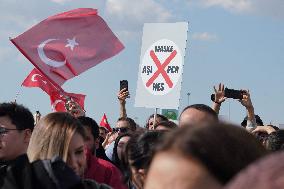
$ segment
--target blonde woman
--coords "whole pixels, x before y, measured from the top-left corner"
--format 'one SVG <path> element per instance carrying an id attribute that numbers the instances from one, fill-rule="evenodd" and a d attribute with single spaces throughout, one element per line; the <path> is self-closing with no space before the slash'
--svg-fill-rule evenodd
<path id="1" fill-rule="evenodd" d="M 28 148 L 27 152 L 30 162 L 41 160 L 51 159 L 56 156 L 62 159 L 78 176 L 83 177 L 84 171 L 86 165 L 85 144 L 85 134 L 84 129 L 79 121 L 68 113 L 58 112 L 54 112 L 56 113 L 51 113 L 42 118 L 36 126 L 32 134 Z M 109 188 L 103 185 L 93 184 L 97 187 L 91 187 L 94 188 Z"/>

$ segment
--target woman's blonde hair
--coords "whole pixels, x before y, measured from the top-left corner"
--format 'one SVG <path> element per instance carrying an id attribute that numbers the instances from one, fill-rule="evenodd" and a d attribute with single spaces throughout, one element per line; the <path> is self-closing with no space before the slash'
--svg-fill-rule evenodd
<path id="1" fill-rule="evenodd" d="M 67 162 L 68 151 L 69 145 L 72 138 L 75 133 L 79 133 L 85 140 L 85 134 L 84 129 L 81 124 L 78 120 L 68 113 L 58 112 L 54 112 L 56 113 L 51 113 L 42 118 L 36 126 L 32 134 L 28 148 L 27 152 L 30 162 L 38 160 L 50 159 L 55 156 L 59 156 L 63 161 Z"/>

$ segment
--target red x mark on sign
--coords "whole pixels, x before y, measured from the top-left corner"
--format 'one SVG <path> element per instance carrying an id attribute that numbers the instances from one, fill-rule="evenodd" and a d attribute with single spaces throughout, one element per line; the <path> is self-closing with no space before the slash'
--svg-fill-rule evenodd
<path id="1" fill-rule="evenodd" d="M 166 66 L 170 63 L 172 59 L 176 56 L 177 52 L 176 50 L 173 51 L 168 58 L 167 58 L 163 64 L 161 64 L 159 60 L 153 50 L 151 50 L 150 53 L 150 55 L 156 65 L 158 69 L 148 81 L 147 80 L 146 86 L 149 87 L 155 80 L 161 73 L 164 78 L 170 89 L 171 87 L 172 89 L 173 84 L 170 78 L 164 70 Z"/>

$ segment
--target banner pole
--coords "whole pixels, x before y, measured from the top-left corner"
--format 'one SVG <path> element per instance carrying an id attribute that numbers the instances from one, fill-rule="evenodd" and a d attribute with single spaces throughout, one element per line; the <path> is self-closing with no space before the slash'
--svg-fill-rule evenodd
<path id="1" fill-rule="evenodd" d="M 15 96 L 14 103 L 17 103 L 17 99 L 20 94 L 22 87 L 22 85 L 21 85 L 19 90 L 18 91 Z"/>
<path id="2" fill-rule="evenodd" d="M 153 127 L 152 130 L 154 130 L 154 127 L 156 123 L 157 115 L 158 108 L 155 108 L 155 112 L 154 117 Z"/>

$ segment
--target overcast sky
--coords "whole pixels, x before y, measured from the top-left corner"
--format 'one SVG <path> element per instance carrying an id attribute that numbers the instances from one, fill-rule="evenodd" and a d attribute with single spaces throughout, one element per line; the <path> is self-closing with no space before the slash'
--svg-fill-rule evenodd
<path id="1" fill-rule="evenodd" d="M 127 109 L 128 115 L 136 120 L 139 124 L 143 125 L 146 119 L 154 110 L 134 107 L 134 103 L 142 38 L 143 23 L 158 22 L 177 22 L 184 21 L 189 22 L 189 30 L 181 94 L 180 109 L 182 109 L 188 104 L 187 93 L 191 93 L 189 100 L 190 104 L 195 103 L 203 103 L 211 106 L 210 95 L 213 91 L 213 85 L 223 81 L 228 88 L 250 90 L 256 114 L 260 115 L 266 124 L 271 122 L 276 125 L 284 122 L 284 28 L 284 0 L 279 0 L 146 0 L 0 0 L 0 60 L 1 64 L 0 75 L 1 92 L 0 101 L 12 101 L 19 91 L 18 102 L 24 104 L 34 112 L 38 110 L 45 114 L 51 111 L 49 98 L 44 92 L 37 88 L 24 88 L 19 86 L 33 68 L 32 64 L 27 61 L 23 56 L 9 41 L 8 37 L 15 37 L 42 20 L 52 15 L 80 7 L 98 8 L 99 15 L 103 17 L 113 31 L 121 40 L 125 46 L 124 50 L 116 56 L 95 67 L 67 82 L 63 86 L 64 90 L 68 92 L 87 94 L 85 105 L 87 115 L 94 118 L 99 122 L 104 112 L 113 126 L 119 115 L 119 109 L 116 97 L 119 87 L 119 80 L 125 79 L 129 80 L 129 86 L 131 97 L 127 102 Z M 224 103 L 220 113 L 235 123 L 240 123 L 245 115 L 245 109 L 236 100 L 231 100 Z"/>

